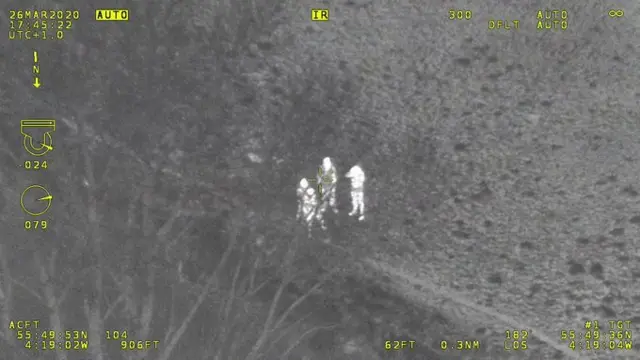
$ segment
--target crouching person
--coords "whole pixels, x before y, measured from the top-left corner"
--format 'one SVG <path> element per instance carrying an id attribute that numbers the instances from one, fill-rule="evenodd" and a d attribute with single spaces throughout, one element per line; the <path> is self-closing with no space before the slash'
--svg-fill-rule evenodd
<path id="1" fill-rule="evenodd" d="M 312 228 L 315 217 L 318 204 L 316 193 L 313 187 L 309 185 L 308 179 L 304 178 L 300 182 L 297 189 L 298 203 L 297 219 L 302 220 L 306 223 L 309 233 L 311 233 Z"/>

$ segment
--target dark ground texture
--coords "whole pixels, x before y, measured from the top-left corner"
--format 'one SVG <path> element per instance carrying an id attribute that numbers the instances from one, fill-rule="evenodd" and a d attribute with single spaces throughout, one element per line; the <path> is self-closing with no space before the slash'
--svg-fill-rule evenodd
<path id="1" fill-rule="evenodd" d="M 92 3 L 78 2 L 82 18 L 61 42 L 1 41 L 0 155 L 3 161 L 0 256 L 1 339 L 9 359 L 64 358 L 61 351 L 26 355 L 7 328 L 10 319 L 39 318 L 52 329 L 88 329 L 93 343 L 90 352 L 63 354 L 70 359 L 339 359 L 638 359 L 638 351 L 573 352 L 560 338 L 561 330 L 582 330 L 585 320 L 640 320 L 640 198 L 638 194 L 640 114 L 640 6 L 633 2 L 494 2 L 444 1 L 435 5 L 420 1 L 256 2 L 195 1 L 187 3 L 164 1 L 131 5 L 131 22 L 94 23 Z M 341 216 L 331 220 L 330 234 L 315 233 L 310 240 L 295 222 L 295 185 L 302 176 L 312 176 L 324 155 L 335 159 L 340 172 L 361 161 L 367 174 L 368 220 L 360 225 L 345 217 L 348 191 L 340 184 Z M 20 144 L 19 119 L 50 116 L 58 120 L 57 145 L 47 172 L 25 172 L 20 166 L 26 158 Z M 14 202 L 24 186 L 35 182 L 45 184 L 59 200 L 49 216 L 53 227 L 45 234 L 23 232 L 24 217 Z M 147 352 L 123 352 L 99 339 L 108 328 L 127 329 L 139 339 L 162 339 L 161 348 Z M 568 30 L 535 30 L 538 10 L 567 9 Z M 505 330 L 530 330 L 529 350 L 513 352 L 503 350 Z M 479 340 L 480 350 L 440 351 L 440 341 Z M 31 87 L 32 50 L 40 51 L 43 88 Z M 488 30 L 489 19 L 520 20 L 520 30 Z M 415 340 L 415 350 L 385 351 L 386 340 Z M 310 8 L 331 8 L 330 22 L 309 22 Z M 471 20 L 449 20 L 449 9 L 472 10 Z M 624 18 L 609 18 L 608 10 L 624 8 Z M 187 280 L 180 281 L 175 268 L 183 261 Z M 31 5 L 13 2 L 2 9 L 28 9 Z M 1 19 L 5 31 L 11 22 L 5 10 Z M 249 152 L 261 157 L 262 162 L 249 161 Z"/>

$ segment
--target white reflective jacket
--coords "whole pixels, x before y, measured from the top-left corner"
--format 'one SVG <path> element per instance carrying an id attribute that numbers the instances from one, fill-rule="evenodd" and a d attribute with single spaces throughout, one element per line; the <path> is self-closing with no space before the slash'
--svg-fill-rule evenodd
<path id="1" fill-rule="evenodd" d="M 351 182 L 351 186 L 352 190 L 356 190 L 363 189 L 365 180 L 365 176 L 364 172 L 360 166 L 356 165 L 349 170 L 349 172 L 344 176 L 348 178 L 349 178 Z"/>

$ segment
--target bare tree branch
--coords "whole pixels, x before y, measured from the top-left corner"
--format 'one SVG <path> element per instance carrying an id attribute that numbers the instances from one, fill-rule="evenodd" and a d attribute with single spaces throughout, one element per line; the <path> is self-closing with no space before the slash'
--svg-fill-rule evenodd
<path id="1" fill-rule="evenodd" d="M 44 304 L 45 304 L 45 302 L 41 295 L 23 283 L 14 278 L 10 276 L 8 276 L 8 278 L 13 284 L 17 285 L 26 291 L 34 297 Z"/>
<path id="2" fill-rule="evenodd" d="M 87 188 L 88 197 L 87 214 L 92 239 L 90 253 L 92 257 L 96 262 L 96 266 L 93 272 L 95 281 L 95 295 L 90 304 L 85 298 L 85 313 L 89 322 L 89 328 L 90 336 L 95 339 L 90 351 L 94 360 L 103 360 L 102 332 L 104 328 L 102 312 L 102 299 L 104 295 L 103 282 L 104 272 L 102 246 L 102 236 L 98 217 L 97 200 L 95 197 L 95 188 L 96 184 L 93 166 L 89 148 L 85 148 L 83 152 L 84 162 L 84 170 L 85 176 L 89 184 Z M 88 125 L 85 121 L 85 132 Z"/>
<path id="3" fill-rule="evenodd" d="M 52 330 L 61 334 L 63 329 L 62 318 L 62 314 L 60 313 L 59 300 L 56 295 L 53 287 L 53 283 L 50 281 L 51 275 L 56 273 L 55 269 L 55 265 L 58 254 L 58 250 L 53 250 L 50 254 L 48 264 L 48 268 L 45 268 L 45 263 L 39 262 L 41 284 L 44 292 L 44 297 L 49 313 L 49 322 Z M 60 360 L 64 360 L 64 355 L 60 352 L 56 352 L 56 359 Z"/>
<path id="4" fill-rule="evenodd" d="M 280 317 L 276 324 L 274 325 L 273 329 L 278 329 L 286 320 L 289 315 L 303 302 L 323 285 L 323 282 L 318 282 L 310 289 L 301 296 L 297 298 L 295 302 L 290 305 L 287 309 Z"/>
<path id="5" fill-rule="evenodd" d="M 313 315 L 313 312 L 309 312 L 303 316 L 300 316 L 300 317 L 285 328 L 280 330 L 280 335 L 271 341 L 271 345 L 267 348 L 267 352 L 271 350 L 275 344 L 278 344 L 283 338 L 287 336 L 289 331 L 292 330 L 296 329 L 297 326 L 301 324 L 308 319 Z"/>
<path id="6" fill-rule="evenodd" d="M 1 313 L 0 317 L 1 321 L 0 325 L 2 329 L 8 329 L 12 316 L 11 316 L 13 308 L 13 287 L 12 285 L 14 280 L 11 278 L 9 266 L 8 264 L 6 250 L 4 245 L 0 243 L 0 303 Z M 39 301 L 43 301 L 39 297 L 35 294 Z"/>
<path id="7" fill-rule="evenodd" d="M 108 306 L 107 310 L 102 318 L 103 323 L 104 322 L 108 319 L 109 319 L 112 313 L 119 304 L 125 301 L 125 298 L 130 295 L 126 293 L 120 293 L 120 294 L 116 300 L 112 302 L 112 304 Z"/>
<path id="8" fill-rule="evenodd" d="M 247 356 L 247 360 L 257 360 L 260 351 L 266 343 L 270 335 L 273 328 L 272 326 L 276 313 L 277 305 L 278 305 L 286 287 L 290 282 L 290 277 L 285 277 L 281 282 L 271 302 L 267 317 L 265 321 L 261 332 L 258 339 L 253 346 L 251 351 L 249 355 Z"/>
<path id="9" fill-rule="evenodd" d="M 300 344 L 300 342 L 310 334 L 316 332 L 320 330 L 329 330 L 333 329 L 337 326 L 335 325 L 330 325 L 332 326 L 315 327 L 308 330 L 301 334 L 295 342 L 289 346 L 289 348 L 282 354 L 282 358 L 287 358 L 288 354 Z"/>
<path id="10" fill-rule="evenodd" d="M 60 306 L 63 301 L 65 300 L 69 293 L 69 291 L 81 278 L 85 276 L 89 273 L 94 270 L 92 266 L 83 269 L 76 273 L 72 274 L 66 282 L 65 286 L 58 297 L 58 301 L 57 306 Z"/>
<path id="11" fill-rule="evenodd" d="M 188 325 L 191 321 L 202 304 L 208 295 L 213 286 L 217 283 L 220 270 L 225 266 L 235 246 L 237 239 L 237 234 L 234 232 L 231 237 L 227 248 L 216 268 L 210 276 L 201 291 L 193 307 L 192 307 L 180 326 L 173 335 L 162 354 L 158 360 L 167 360 L 180 339 L 186 330 Z"/>

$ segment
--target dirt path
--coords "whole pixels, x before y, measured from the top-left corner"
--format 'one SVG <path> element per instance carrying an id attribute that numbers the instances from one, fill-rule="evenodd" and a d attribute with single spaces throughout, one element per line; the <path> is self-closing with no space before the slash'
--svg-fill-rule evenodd
<path id="1" fill-rule="evenodd" d="M 409 299 L 415 302 L 422 302 L 427 306 L 433 302 L 435 297 L 439 299 L 444 298 L 452 302 L 456 305 L 471 310 L 469 313 L 477 313 L 478 317 L 482 318 L 482 322 L 486 327 L 486 319 L 490 319 L 496 325 L 505 329 L 530 329 L 530 335 L 557 352 L 554 356 L 563 355 L 567 359 L 596 359 L 597 357 L 584 353 L 579 353 L 570 349 L 567 345 L 555 340 L 542 329 L 532 327 L 524 321 L 500 314 L 494 310 L 476 304 L 462 295 L 449 289 L 443 289 L 437 286 L 425 279 L 418 278 L 386 263 L 377 260 L 369 259 L 365 263 L 377 272 L 385 274 L 390 277 L 397 286 L 397 290 L 402 293 Z M 535 352 L 540 356 L 541 349 L 532 348 L 530 352 Z M 470 324 L 476 319 L 466 319 Z"/>

